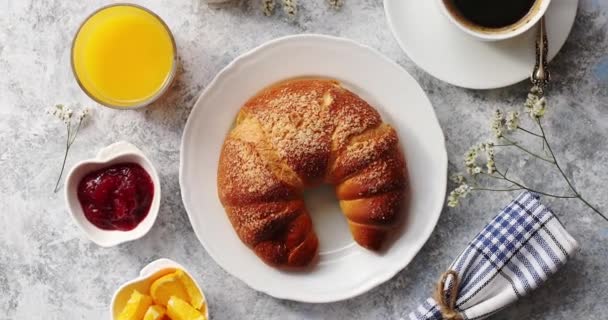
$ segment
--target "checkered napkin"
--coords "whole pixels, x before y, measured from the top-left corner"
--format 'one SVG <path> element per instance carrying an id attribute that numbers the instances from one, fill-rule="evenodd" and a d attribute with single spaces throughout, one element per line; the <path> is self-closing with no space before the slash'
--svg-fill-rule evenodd
<path id="1" fill-rule="evenodd" d="M 540 203 L 538 195 L 525 191 L 499 213 L 474 239 L 451 265 L 436 289 L 435 298 L 429 298 L 408 316 L 413 320 L 449 319 L 483 319 L 499 311 L 536 288 L 568 260 L 578 246 L 577 242 L 571 237 L 551 211 Z M 446 313 L 445 305 L 451 305 L 452 316 Z"/>

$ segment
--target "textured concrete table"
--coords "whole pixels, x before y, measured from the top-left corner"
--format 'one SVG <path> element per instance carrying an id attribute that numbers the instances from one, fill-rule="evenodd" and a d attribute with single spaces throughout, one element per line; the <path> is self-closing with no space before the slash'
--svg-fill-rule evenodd
<path id="1" fill-rule="evenodd" d="M 218 71 L 238 55 L 266 41 L 283 35 L 312 32 L 348 37 L 377 49 L 410 71 L 430 97 L 446 135 L 451 173 L 461 167 L 461 156 L 470 144 L 486 136 L 491 111 L 498 106 L 505 108 L 522 103 L 528 83 L 490 91 L 465 90 L 438 81 L 417 68 L 400 49 L 387 28 L 381 0 L 348 0 L 340 12 L 328 10 L 324 0 L 302 0 L 300 16 L 293 24 L 279 16 L 265 18 L 258 10 L 258 0 L 245 0 L 221 10 L 210 10 L 203 0 L 164 1 L 136 1 L 163 15 L 177 37 L 182 69 L 173 90 L 164 99 L 148 109 L 121 112 L 95 107 L 93 120 L 77 139 L 67 165 L 94 155 L 102 147 L 124 138 L 141 147 L 156 162 L 162 181 L 163 201 L 157 222 L 149 234 L 140 240 L 105 250 L 87 240 L 67 215 L 62 195 L 52 191 L 63 153 L 64 128 L 43 111 L 58 102 L 92 104 L 72 78 L 69 61 L 70 40 L 83 17 L 108 1 L 68 1 L 0 0 L 0 246 L 0 319 L 105 319 L 113 291 L 123 282 L 134 277 L 143 265 L 162 256 L 184 263 L 204 285 L 214 319 L 398 319 L 430 292 L 432 282 L 487 220 L 515 194 L 476 194 L 460 208 L 445 209 L 433 235 L 411 264 L 391 280 L 361 296 L 339 303 L 315 305 L 278 300 L 254 291 L 216 265 L 195 238 L 182 203 L 178 183 L 179 146 L 184 124 L 197 96 Z M 547 122 L 557 151 L 574 183 L 598 205 L 608 211 L 605 183 L 608 176 L 608 4 L 605 0 L 582 0 L 572 34 L 553 64 L 554 85 L 550 92 L 551 108 Z M 579 253 L 541 289 L 494 317 L 498 319 L 606 319 L 608 290 L 608 224 L 578 203 L 546 199 L 582 247 Z M 541 171 L 526 180 L 557 189 L 562 183 L 552 170 Z M 533 160 L 520 155 L 513 163 L 524 169 Z"/>

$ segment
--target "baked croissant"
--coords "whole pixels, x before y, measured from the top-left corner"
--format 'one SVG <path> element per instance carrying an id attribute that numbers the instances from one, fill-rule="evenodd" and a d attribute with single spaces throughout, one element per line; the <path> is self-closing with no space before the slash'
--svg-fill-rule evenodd
<path id="1" fill-rule="evenodd" d="M 220 157 L 218 172 L 218 190 L 220 199 L 235 230 L 242 241 L 253 249 L 262 260 L 273 266 L 296 267 L 308 265 L 316 257 L 318 242 L 311 219 L 302 199 L 302 189 L 322 183 L 335 184 L 338 199 L 354 239 L 359 245 L 372 250 L 380 249 L 389 233 L 396 225 L 403 205 L 406 183 L 405 165 L 395 129 L 383 122 L 377 111 L 361 98 L 340 86 L 337 81 L 320 79 L 301 79 L 283 82 L 265 89 L 245 103 L 237 116 L 236 124 L 226 137 Z"/>

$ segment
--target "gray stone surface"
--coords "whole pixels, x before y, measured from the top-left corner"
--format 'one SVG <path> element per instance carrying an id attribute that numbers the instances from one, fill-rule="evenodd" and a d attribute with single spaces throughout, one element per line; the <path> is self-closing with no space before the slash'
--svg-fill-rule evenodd
<path id="1" fill-rule="evenodd" d="M 381 0 L 348 0 L 340 12 L 329 11 L 324 0 L 302 0 L 299 18 L 293 24 L 280 15 L 268 18 L 261 15 L 256 0 L 238 2 L 221 10 L 210 10 L 203 0 L 173 1 L 137 1 L 162 15 L 174 31 L 179 49 L 182 69 L 174 87 L 162 100 L 145 110 L 119 112 L 95 106 L 93 121 L 81 133 L 68 160 L 68 166 L 93 155 L 102 147 L 124 138 L 141 147 L 157 163 L 164 192 L 160 214 L 154 228 L 143 239 L 113 248 L 100 248 L 86 239 L 67 214 L 62 195 L 52 193 L 62 156 L 65 129 L 52 118 L 44 114 L 44 109 L 58 102 L 92 104 L 73 79 L 69 65 L 70 41 L 80 21 L 91 11 L 108 2 L 99 0 L 71 1 L 0 0 L 0 171 L 0 319 L 106 319 L 112 294 L 120 284 L 134 277 L 144 264 L 162 256 L 180 261 L 193 271 L 205 290 L 215 319 L 400 319 L 429 293 L 434 280 L 481 226 L 515 194 L 474 194 L 461 208 L 445 209 L 437 227 L 418 257 L 393 279 L 363 295 L 344 302 L 317 305 L 278 300 L 252 290 L 217 266 L 197 241 L 181 201 L 178 180 L 179 148 L 182 130 L 195 99 L 213 76 L 236 56 L 264 42 L 283 35 L 311 32 L 347 37 L 376 48 L 408 70 L 428 93 L 446 135 L 451 173 L 461 168 L 461 156 L 470 144 L 487 136 L 487 123 L 495 107 L 509 109 L 522 103 L 528 84 L 522 83 L 506 88 L 487 91 L 466 90 L 440 82 L 417 68 L 400 49 L 387 28 Z M 547 121 L 556 151 L 576 184 L 593 202 L 608 212 L 605 184 L 608 174 L 608 5 L 605 0 L 582 0 L 571 37 L 553 63 L 554 86 L 550 89 L 551 107 Z M 608 290 L 608 224 L 579 203 L 546 199 L 581 245 L 581 251 L 552 279 L 531 296 L 495 316 L 494 319 L 606 319 Z M 507 157 L 514 175 L 551 190 L 566 190 L 558 176 L 548 167 L 518 153 L 517 158 Z"/>

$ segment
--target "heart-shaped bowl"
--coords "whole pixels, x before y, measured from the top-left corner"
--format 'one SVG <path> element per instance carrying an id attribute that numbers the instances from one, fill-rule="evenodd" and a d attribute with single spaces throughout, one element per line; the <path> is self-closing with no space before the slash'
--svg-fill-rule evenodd
<path id="1" fill-rule="evenodd" d="M 165 258 L 161 258 L 150 263 L 141 270 L 138 277 L 122 285 L 114 294 L 112 299 L 110 312 L 112 316 L 111 319 L 117 319 L 119 314 L 125 306 L 130 297 L 131 293 L 135 290 L 148 294 L 149 288 L 154 281 L 162 276 L 175 271 L 176 269 L 180 269 L 191 278 L 205 301 L 205 307 L 203 311 L 206 319 L 209 319 L 209 307 L 203 291 L 194 277 L 182 266 L 176 262 Z"/>
<path id="2" fill-rule="evenodd" d="M 71 169 L 66 178 L 65 197 L 68 210 L 75 222 L 83 231 L 92 242 L 104 247 L 109 247 L 117 245 L 121 243 L 138 239 L 144 236 L 152 227 L 157 217 L 160 205 L 161 193 L 161 188 L 159 178 L 157 172 L 149 159 L 144 155 L 142 151 L 133 145 L 125 141 L 121 141 L 110 145 L 102 149 L 95 158 L 79 162 Z M 78 186 L 83 177 L 92 172 L 118 163 L 134 163 L 140 165 L 149 175 L 152 180 L 154 188 L 154 192 L 152 202 L 148 213 L 144 219 L 133 229 L 128 231 L 108 230 L 104 230 L 99 228 L 90 222 L 86 217 L 79 201 L 77 192 Z"/>

